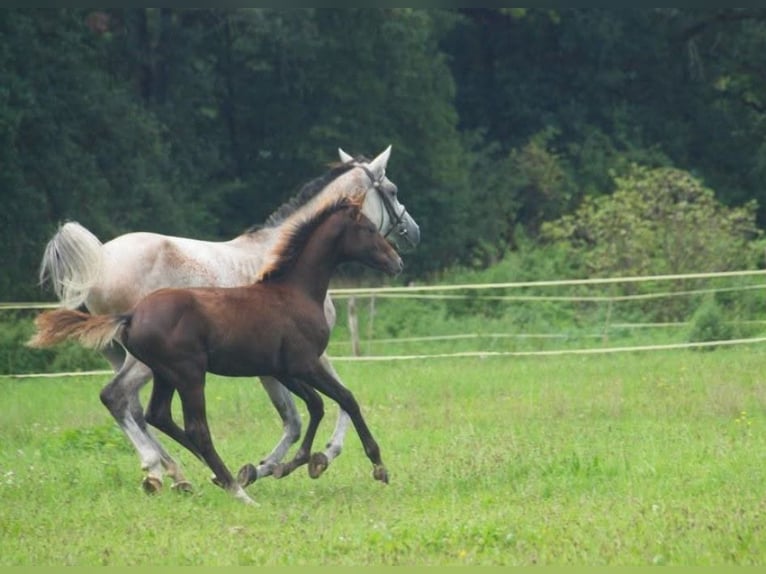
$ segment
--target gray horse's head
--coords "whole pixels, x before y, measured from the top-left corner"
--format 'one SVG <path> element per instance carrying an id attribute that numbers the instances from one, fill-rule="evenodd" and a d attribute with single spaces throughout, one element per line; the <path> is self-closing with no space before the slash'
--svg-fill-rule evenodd
<path id="1" fill-rule="evenodd" d="M 386 167 L 391 151 L 390 145 L 372 161 L 366 163 L 348 154 L 339 148 L 338 152 L 341 161 L 345 164 L 351 163 L 363 168 L 373 182 L 374 192 L 367 194 L 362 211 L 369 219 L 377 224 L 380 232 L 395 243 L 399 249 L 416 247 L 420 241 L 420 231 L 418 225 L 398 198 L 398 188 L 386 175 Z"/>

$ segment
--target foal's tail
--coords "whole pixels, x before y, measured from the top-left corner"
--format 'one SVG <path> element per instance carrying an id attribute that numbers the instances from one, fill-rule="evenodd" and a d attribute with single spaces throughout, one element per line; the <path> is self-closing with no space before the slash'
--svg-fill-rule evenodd
<path id="1" fill-rule="evenodd" d="M 131 315 L 92 315 L 75 310 L 59 309 L 42 313 L 35 320 L 37 331 L 33 337 L 27 342 L 28 346 L 38 348 L 50 347 L 66 340 L 74 339 L 84 346 L 89 348 L 100 349 L 104 348 L 114 340 L 120 340 L 124 328 L 130 320 Z"/>
<path id="2" fill-rule="evenodd" d="M 41 264 L 39 274 L 40 284 L 50 280 L 54 290 L 63 307 L 74 309 L 83 304 L 90 289 L 98 278 L 102 264 L 102 242 L 83 226 L 75 222 L 67 222 L 61 226 L 46 247 Z"/>

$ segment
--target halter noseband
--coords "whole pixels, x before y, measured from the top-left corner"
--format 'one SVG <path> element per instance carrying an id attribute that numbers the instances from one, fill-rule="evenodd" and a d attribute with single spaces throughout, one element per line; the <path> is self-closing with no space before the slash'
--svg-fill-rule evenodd
<path id="1" fill-rule="evenodd" d="M 406 237 L 408 233 L 406 225 L 403 222 L 403 218 L 407 211 L 403 206 L 401 213 L 397 213 L 395 207 L 389 198 L 382 190 L 382 181 L 384 174 L 378 180 L 366 165 L 357 164 L 364 171 L 371 181 L 373 186 L 377 192 L 390 219 L 393 223 L 389 230 L 384 234 L 384 238 L 388 238 L 389 234 L 396 228 L 400 237 Z"/>

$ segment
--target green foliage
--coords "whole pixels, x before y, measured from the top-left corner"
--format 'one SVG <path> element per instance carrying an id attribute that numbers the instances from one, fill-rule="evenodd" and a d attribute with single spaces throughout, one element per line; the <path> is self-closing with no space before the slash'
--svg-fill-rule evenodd
<path id="1" fill-rule="evenodd" d="M 520 233 L 535 237 L 543 221 L 554 218 L 566 212 L 574 197 L 575 182 L 570 164 L 555 148 L 555 142 L 558 132 L 554 129 L 547 129 L 533 135 L 524 145 L 512 149 L 503 156 L 498 144 L 486 145 L 482 133 L 467 134 L 464 144 L 472 150 L 468 157 L 471 164 L 473 203 L 469 208 L 476 223 L 472 227 L 475 235 L 467 242 L 471 247 L 472 257 L 459 260 L 460 264 L 469 264 L 478 268 L 494 263 L 509 246 L 516 247 L 515 236 Z"/>
<path id="2" fill-rule="evenodd" d="M 561 156 L 551 145 L 557 134 L 557 130 L 550 128 L 534 135 L 520 150 L 511 150 L 508 159 L 510 163 L 509 172 L 513 174 L 511 181 L 511 187 L 520 204 L 520 209 L 514 218 L 535 234 L 542 221 L 552 219 L 566 211 L 573 197 L 573 182 L 569 174 L 570 170 Z"/>
<path id="3" fill-rule="evenodd" d="M 633 179 L 630 164 L 679 169 L 716 190 L 716 199 L 726 206 L 750 206 L 762 225 L 766 200 L 762 182 L 766 169 L 763 79 L 757 71 L 764 47 L 764 9 L 542 9 L 538 8 L 392 9 L 181 9 L 167 8 L 8 10 L 0 14 L 0 172 L 0 299 L 35 300 L 43 294 L 35 284 L 36 268 L 46 241 L 61 220 L 76 219 L 105 240 L 126 231 L 147 230 L 224 240 L 257 223 L 336 158 L 335 147 L 371 156 L 390 143 L 395 147 L 388 172 L 424 233 L 421 247 L 409 254 L 405 280 L 420 279 L 457 265 L 478 268 L 498 263 L 522 229 L 535 241 L 542 225 L 612 192 L 619 181 Z M 642 269 L 648 255 L 634 252 L 616 267 Z M 679 267 L 684 252 L 663 262 L 667 268 Z M 748 255 L 731 259 L 730 266 L 750 260 Z"/>
<path id="4" fill-rule="evenodd" d="M 733 329 L 726 323 L 725 316 L 723 311 L 713 298 L 709 298 L 697 309 L 692 318 L 689 330 L 688 337 L 689 342 L 709 342 L 729 339 L 733 337 Z M 704 347 L 703 348 L 711 349 L 714 347 Z"/>
<path id="5" fill-rule="evenodd" d="M 28 313 L 21 314 L 8 311 L 4 311 L 0 317 L 0 373 L 11 373 L 44 372 L 48 367 L 54 355 L 53 352 L 29 349 L 24 344 L 32 335 L 34 327 L 28 319 Z"/>
<path id="6" fill-rule="evenodd" d="M 550 280 L 575 276 L 578 271 L 577 259 L 559 245 L 535 245 L 523 231 L 516 231 L 513 241 L 517 249 L 505 253 L 503 258 L 494 265 L 481 269 L 453 269 L 438 280 L 443 283 L 464 284 L 531 282 Z M 569 311 L 563 310 L 560 305 L 540 303 L 531 306 L 523 302 L 511 303 L 502 299 L 493 301 L 492 297 L 520 295 L 524 296 L 545 295 L 546 291 L 486 289 L 481 291 L 469 290 L 456 292 L 464 299 L 446 299 L 444 303 L 447 316 L 463 320 L 474 314 L 482 318 L 504 318 L 507 323 L 521 330 L 549 329 L 556 325 L 564 330 L 572 325 L 572 317 Z"/>
<path id="7" fill-rule="evenodd" d="M 545 239 L 566 244 L 574 251 L 582 251 L 589 274 L 597 276 L 673 274 L 751 268 L 757 260 L 753 241 L 761 235 L 755 224 L 756 204 L 752 201 L 741 207 L 728 208 L 716 201 L 713 192 L 688 173 L 673 168 L 649 168 L 634 166 L 626 176 L 615 176 L 616 191 L 610 196 L 587 198 L 576 211 L 544 226 Z"/>
<path id="8" fill-rule="evenodd" d="M 61 219 L 81 219 L 99 235 L 111 235 L 119 231 L 138 228 L 161 229 L 169 233 L 184 231 L 188 213 L 183 213 L 184 196 L 174 184 L 174 171 L 163 144 L 160 124 L 120 82 L 115 82 L 107 63 L 111 40 L 94 35 L 85 24 L 86 10 L 52 10 L 9 10 L 0 15 L 0 37 L 5 48 L 0 53 L 1 84 L 12 87 L 6 98 L 0 97 L 0 116 L 12 119 L 0 124 L 0 140 L 7 142 L 0 151 L 0 162 L 4 167 L 3 203 L 0 241 L 4 246 L 0 263 L 4 270 L 0 291 L 7 298 L 40 297 L 33 280 L 46 236 Z"/>
<path id="9" fill-rule="evenodd" d="M 597 277 L 663 275 L 703 272 L 715 272 L 753 268 L 762 261 L 761 231 L 756 226 L 756 203 L 752 201 L 740 207 L 727 207 L 716 200 L 713 192 L 690 174 L 674 168 L 650 168 L 634 165 L 627 174 L 615 177 L 615 191 L 611 195 L 586 198 L 577 210 L 543 226 L 542 238 L 568 250 L 582 262 L 588 275 Z M 661 320 L 683 320 L 690 310 L 689 301 L 673 299 L 660 306 L 653 303 L 639 306 L 646 315 Z M 653 286 L 627 285 L 613 294 L 636 294 Z M 678 282 L 677 290 L 693 289 L 699 282 Z"/>
<path id="10" fill-rule="evenodd" d="M 100 355 L 75 343 L 66 343 L 51 349 L 33 349 L 26 346 L 34 331 L 32 316 L 28 311 L 1 311 L 0 316 L 0 374 L 15 374 L 76 371 L 85 370 L 105 369 L 109 366 Z"/>

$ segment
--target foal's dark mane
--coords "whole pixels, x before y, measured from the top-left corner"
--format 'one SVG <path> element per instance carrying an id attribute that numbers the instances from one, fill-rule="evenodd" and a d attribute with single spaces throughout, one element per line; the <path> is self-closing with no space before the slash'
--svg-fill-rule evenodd
<path id="1" fill-rule="evenodd" d="M 285 230 L 276 247 L 273 261 L 265 266 L 260 275 L 260 283 L 279 279 L 291 268 L 305 247 L 315 230 L 331 215 L 341 210 L 351 208 L 361 209 L 361 200 L 347 197 L 341 197 L 322 206 L 314 213 L 305 219 L 294 224 L 292 228 Z"/>
<path id="2" fill-rule="evenodd" d="M 302 186 L 298 192 L 269 215 L 264 224 L 257 224 L 247 229 L 245 233 L 253 233 L 265 227 L 277 227 L 300 208 L 317 195 L 334 180 L 351 169 L 355 168 L 357 163 L 364 163 L 369 162 L 369 159 L 363 156 L 355 156 L 352 162 L 331 164 L 329 171 L 322 175 L 311 180 Z"/>

